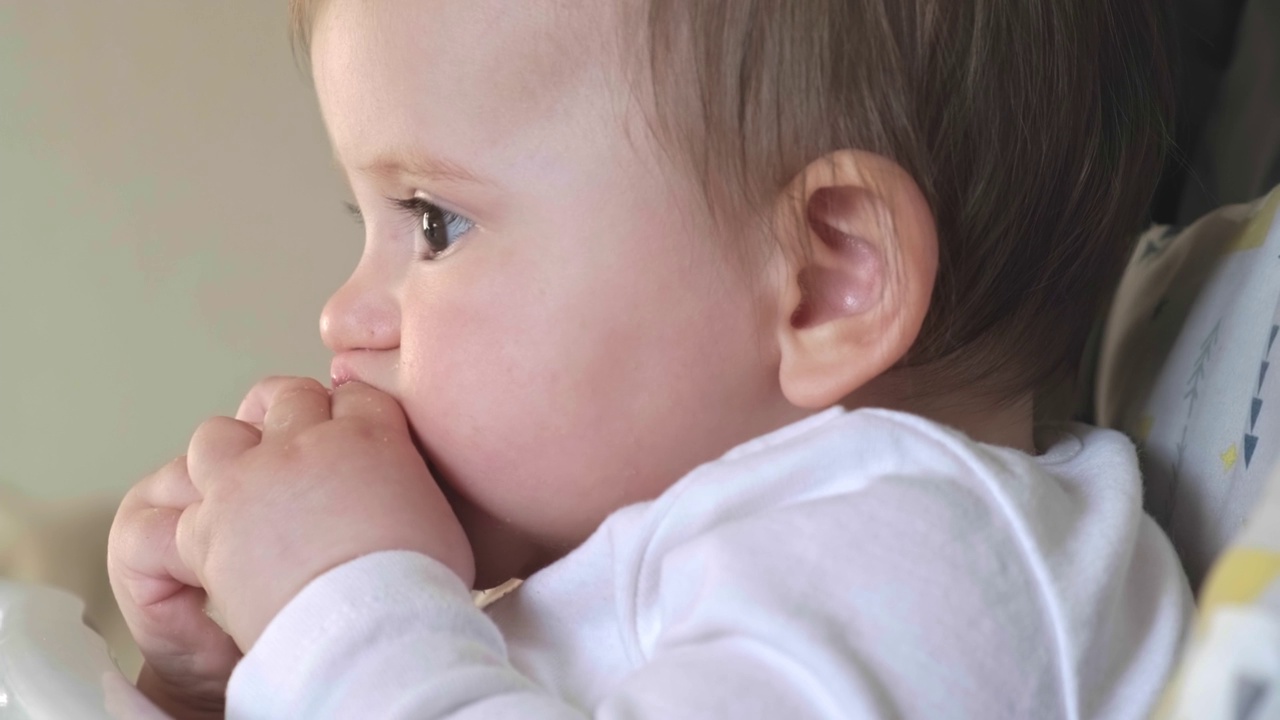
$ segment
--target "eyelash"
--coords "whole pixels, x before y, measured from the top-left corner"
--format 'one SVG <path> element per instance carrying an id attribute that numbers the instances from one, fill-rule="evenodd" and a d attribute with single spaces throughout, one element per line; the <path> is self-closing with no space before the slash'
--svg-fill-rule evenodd
<path id="1" fill-rule="evenodd" d="M 408 216 L 416 225 L 415 231 L 421 233 L 423 248 L 418 252 L 421 260 L 436 260 L 448 252 L 460 239 L 474 228 L 475 223 L 468 218 L 444 209 L 424 198 L 417 196 L 407 198 L 387 198 L 391 205 Z M 434 247 L 430 235 L 433 229 L 437 232 L 445 232 L 445 246 L 441 248 Z M 357 206 L 349 202 L 344 204 L 359 224 L 364 225 L 363 214 Z"/>

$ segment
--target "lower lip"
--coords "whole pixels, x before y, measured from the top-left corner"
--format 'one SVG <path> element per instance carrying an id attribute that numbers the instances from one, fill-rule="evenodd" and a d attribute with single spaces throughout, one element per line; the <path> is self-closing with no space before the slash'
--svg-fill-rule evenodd
<path id="1" fill-rule="evenodd" d="M 335 389 L 340 386 L 355 379 L 354 373 L 347 363 L 340 358 L 334 358 L 331 365 L 331 387 Z"/>

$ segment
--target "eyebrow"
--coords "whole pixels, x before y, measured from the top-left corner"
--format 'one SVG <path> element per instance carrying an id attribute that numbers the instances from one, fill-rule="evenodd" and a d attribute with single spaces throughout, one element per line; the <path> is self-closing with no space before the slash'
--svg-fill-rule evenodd
<path id="1" fill-rule="evenodd" d="M 395 154 L 378 157 L 354 169 L 358 172 L 388 178 L 402 177 L 406 176 L 444 182 L 486 185 L 491 184 L 459 164 L 447 159 L 424 154 Z M 335 158 L 340 168 L 342 160 Z"/>

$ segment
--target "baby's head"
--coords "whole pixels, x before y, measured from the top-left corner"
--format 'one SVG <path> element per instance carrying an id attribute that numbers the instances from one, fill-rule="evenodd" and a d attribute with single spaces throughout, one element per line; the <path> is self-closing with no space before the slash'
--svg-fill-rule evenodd
<path id="1" fill-rule="evenodd" d="M 296 29 L 309 52 L 322 112 L 365 225 L 365 250 L 357 269 L 326 306 L 320 326 L 338 379 L 359 379 L 396 396 L 475 546 L 480 584 L 528 572 L 579 544 L 613 509 L 658 495 L 687 471 L 735 445 L 834 404 L 981 408 L 1015 405 L 1071 367 L 1145 210 L 1160 164 L 1166 96 L 1154 11 L 1146 0 L 805 0 L 538 0 L 293 0 Z"/>

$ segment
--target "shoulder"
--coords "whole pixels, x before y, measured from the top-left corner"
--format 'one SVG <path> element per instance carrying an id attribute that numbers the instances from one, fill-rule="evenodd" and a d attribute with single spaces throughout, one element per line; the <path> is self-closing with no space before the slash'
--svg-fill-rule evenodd
<path id="1" fill-rule="evenodd" d="M 909 465 L 899 462 L 829 473 L 823 483 L 821 469 L 799 467 L 813 474 L 798 493 L 777 492 L 771 505 L 762 502 L 719 515 L 699 531 L 668 537 L 652 545 L 637 607 L 642 650 L 651 657 L 720 633 L 768 649 L 841 701 L 866 694 L 869 683 L 893 715 L 904 717 L 1053 717 L 1041 709 L 1060 705 L 1055 633 L 1042 605 L 1035 573 L 1000 510 L 966 481 L 962 463 L 936 461 Z M 936 454 L 948 449 L 906 430 L 881 436 Z M 832 446 L 828 459 L 861 459 L 863 451 Z M 992 702 L 1007 703 L 1011 712 L 994 712 Z M 891 426 L 874 420 L 866 425 L 880 430 Z"/>
<path id="2" fill-rule="evenodd" d="M 916 503 L 934 502 L 944 508 L 983 505 L 1017 527 L 1024 525 L 1023 519 L 1057 518 L 1057 522 L 1072 522 L 1107 507 L 1108 522 L 1119 522 L 1116 512 L 1132 516 L 1140 511 L 1141 483 L 1134 447 L 1121 433 L 1079 425 L 1067 426 L 1041 436 L 1046 452 L 1038 457 L 974 442 L 958 431 L 912 414 L 869 409 L 847 412 L 835 408 L 742 445 L 687 475 L 647 509 L 658 540 L 671 540 L 755 516 L 774 515 L 792 505 L 844 497 L 843 510 L 872 509 L 878 496 L 917 487 Z"/>
<path id="3" fill-rule="evenodd" d="M 992 690 L 1026 711 L 1063 703 L 1063 688 L 1076 686 L 1082 627 L 1107 606 L 1104 570 L 1121 571 L 1133 560 L 1141 516 L 1139 484 L 1133 448 L 1121 435 L 1082 427 L 1071 428 L 1042 458 L 980 445 L 953 431 L 915 416 L 880 411 L 832 414 L 786 436 L 742 447 L 697 473 L 651 528 L 638 586 L 638 620 L 652 652 L 663 642 L 682 642 L 712 626 L 765 635 L 772 646 L 793 648 L 800 658 L 830 657 L 831 650 L 852 651 L 893 697 L 926 713 L 964 708 L 986 713 Z M 918 673 L 931 678 L 924 692 Z"/>

